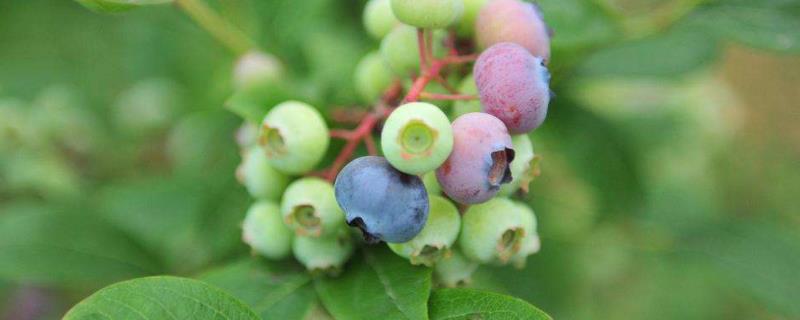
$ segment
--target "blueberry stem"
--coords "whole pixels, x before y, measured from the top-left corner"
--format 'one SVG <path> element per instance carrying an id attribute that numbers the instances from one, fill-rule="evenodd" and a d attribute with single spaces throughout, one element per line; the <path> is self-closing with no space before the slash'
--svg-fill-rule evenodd
<path id="1" fill-rule="evenodd" d="M 187 14 L 192 19 L 222 44 L 237 55 L 243 54 L 256 47 L 253 41 L 241 31 L 220 16 L 201 1 L 199 0 L 175 0 L 175 4 Z"/>
<path id="2" fill-rule="evenodd" d="M 421 68 L 421 75 L 415 79 L 412 85 L 400 103 L 396 104 L 398 98 L 402 92 L 402 87 L 399 81 L 395 81 L 383 94 L 381 101 L 374 105 L 372 111 L 356 115 L 362 116 L 356 128 L 351 130 L 345 130 L 337 129 L 331 130 L 331 137 L 346 140 L 345 144 L 331 165 L 321 174 L 326 180 L 333 182 L 341 169 L 352 156 L 363 140 L 370 155 L 378 153 L 371 133 L 380 121 L 388 117 L 397 105 L 418 100 L 423 94 L 432 99 L 463 100 L 476 98 L 473 96 L 461 95 L 456 92 L 449 95 L 438 95 L 424 92 L 425 87 L 432 81 L 444 81 L 441 72 L 448 65 L 469 63 L 477 60 L 477 54 L 465 55 L 459 55 L 454 46 L 446 57 L 439 59 L 432 56 L 432 39 L 431 32 L 418 28 L 418 40 Z M 351 122 L 350 114 L 339 112 L 338 116 Z"/>

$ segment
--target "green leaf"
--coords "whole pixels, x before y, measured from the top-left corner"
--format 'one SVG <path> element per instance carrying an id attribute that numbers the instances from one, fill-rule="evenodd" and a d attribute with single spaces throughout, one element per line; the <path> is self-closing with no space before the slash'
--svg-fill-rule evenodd
<path id="1" fill-rule="evenodd" d="M 535 2 L 540 6 L 547 24 L 553 31 L 552 45 L 555 50 L 573 50 L 603 43 L 613 39 L 616 35 L 618 30 L 611 17 L 607 14 L 592 1 L 582 0 L 540 0 Z"/>
<path id="2" fill-rule="evenodd" d="M 207 178 L 192 177 L 182 178 L 150 178 L 109 185 L 102 189 L 99 200 L 104 216 L 118 227 L 128 232 L 155 253 L 159 254 L 171 272 L 185 273 L 194 271 L 217 258 L 230 254 L 232 250 L 243 248 L 240 238 L 241 230 L 239 226 L 244 217 L 248 203 L 248 199 L 242 190 L 234 189 L 233 182 L 221 177 L 213 172 L 203 171 Z M 233 168 L 229 168 L 226 177 L 232 177 Z"/>
<path id="3" fill-rule="evenodd" d="M 1 209 L 0 222 L 0 277 L 19 282 L 31 282 L 41 284 L 100 286 L 124 279 L 157 273 L 160 269 L 152 257 L 125 234 L 103 220 L 84 211 L 80 212 L 57 210 L 39 205 L 27 204 L 5 206 Z"/>
<path id="4" fill-rule="evenodd" d="M 645 76 L 668 77 L 682 75 L 710 62 L 716 58 L 718 51 L 715 39 L 701 32 L 687 28 L 680 28 L 666 33 L 639 40 L 625 42 L 598 51 L 588 57 L 582 64 L 580 70 L 585 74 L 593 76 Z"/>
<path id="5" fill-rule="evenodd" d="M 792 8 L 781 2 L 764 4 L 759 1 L 737 5 L 730 5 L 726 4 L 709 7 L 699 11 L 691 19 L 700 26 L 728 39 L 753 47 L 786 52 L 800 53 L 800 8 L 796 5 Z"/>
<path id="6" fill-rule="evenodd" d="M 523 319 L 552 319 L 549 315 L 520 299 L 495 293 L 487 292 L 471 289 L 441 289 L 433 292 L 430 299 L 430 320 L 476 319 L 489 320 L 495 319 L 500 320 Z"/>
<path id="7" fill-rule="evenodd" d="M 248 121 L 256 124 L 260 124 L 266 114 L 271 108 L 280 103 L 287 100 L 301 98 L 288 84 L 280 81 L 263 80 L 238 90 L 226 101 L 225 106 L 228 110 Z"/>
<path id="8" fill-rule="evenodd" d="M 131 280 L 115 284 L 100 290 L 87 298 L 71 309 L 63 319 L 68 320 L 91 319 L 194 319 L 198 320 L 207 319 L 258 319 L 257 315 L 242 302 L 222 290 L 199 281 L 169 276 L 158 276 Z"/>
<path id="9" fill-rule="evenodd" d="M 402 319 L 427 319 L 427 303 L 431 288 L 431 268 L 412 266 L 408 261 L 397 256 L 383 246 L 379 248 L 367 248 L 347 265 L 344 273 L 335 278 L 320 278 L 315 281 L 317 292 L 325 308 L 337 319 L 379 319 L 383 320 Z"/>
<path id="10" fill-rule="evenodd" d="M 719 274 L 726 276 L 730 284 L 740 290 L 744 290 L 763 302 L 768 308 L 786 315 L 791 318 L 800 316 L 800 305 L 796 302 L 800 294 L 800 287 L 797 282 L 797 272 L 800 268 L 800 239 L 794 230 L 769 224 L 745 222 L 724 227 L 718 226 L 704 232 L 698 241 L 692 244 L 690 253 L 715 267 Z"/>
<path id="11" fill-rule="evenodd" d="M 253 259 L 247 259 L 201 274 L 198 279 L 219 287 L 229 292 L 249 305 L 263 319 L 280 319 L 284 320 L 303 319 L 311 312 L 316 296 L 310 277 L 304 270 L 279 263 L 263 263 Z"/>

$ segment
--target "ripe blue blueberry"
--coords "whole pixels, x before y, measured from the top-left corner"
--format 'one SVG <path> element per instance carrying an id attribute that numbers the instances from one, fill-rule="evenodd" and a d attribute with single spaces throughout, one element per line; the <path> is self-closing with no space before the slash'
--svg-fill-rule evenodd
<path id="1" fill-rule="evenodd" d="M 421 231 L 427 221 L 429 210 L 429 202 L 428 195 L 420 178 L 416 176 L 405 174 L 393 168 L 385 158 L 374 156 L 366 156 L 354 160 L 344 167 L 337 177 L 334 187 L 336 199 L 340 207 L 344 210 L 348 224 L 357 227 L 362 231 L 367 242 L 374 243 L 380 241 L 397 243 L 409 241 Z"/>
<path id="2" fill-rule="evenodd" d="M 435 195 L 429 195 L 430 207 L 430 211 L 428 220 L 421 232 L 410 241 L 403 243 L 389 243 L 389 248 L 397 254 L 405 258 L 409 259 L 412 264 L 419 265 L 433 266 L 438 261 L 450 255 L 450 251 L 458 235 L 461 225 L 461 221 L 459 213 L 457 209 L 450 201 L 443 197 Z"/>

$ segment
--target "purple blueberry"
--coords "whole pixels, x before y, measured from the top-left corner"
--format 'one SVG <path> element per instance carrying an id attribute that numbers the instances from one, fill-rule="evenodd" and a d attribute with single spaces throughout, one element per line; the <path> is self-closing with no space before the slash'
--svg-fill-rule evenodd
<path id="1" fill-rule="evenodd" d="M 367 242 L 374 243 L 380 241 L 399 243 L 409 241 L 421 231 L 427 221 L 429 210 L 429 201 L 427 193 L 422 181 L 419 177 L 403 173 L 393 168 L 385 158 L 374 156 L 365 156 L 352 161 L 344 167 L 337 177 L 334 185 L 336 200 L 346 215 L 347 224 L 361 229 Z"/>
<path id="2" fill-rule="evenodd" d="M 474 24 L 477 44 L 482 49 L 490 47 L 495 44 L 505 42 L 511 42 L 521 45 L 533 55 L 548 61 L 550 57 L 550 37 L 548 28 L 543 19 L 542 14 L 538 7 L 534 4 L 519 0 L 494 0 L 489 2 L 481 8 Z"/>
<path id="3" fill-rule="evenodd" d="M 474 66 L 474 77 L 484 112 L 491 114 L 503 121 L 511 134 L 519 134 L 526 133 L 539 127 L 545 119 L 550 98 L 549 81 L 549 74 L 541 58 L 532 56 L 525 48 L 513 43 L 500 43 L 492 46 L 480 55 Z"/>
<path id="4" fill-rule="evenodd" d="M 468 113 L 457 118 L 452 124 L 454 140 L 453 150 L 449 157 L 436 172 L 438 181 L 442 189 L 452 200 L 464 204 L 472 204 L 481 203 L 489 200 L 499 191 L 501 184 L 507 183 L 512 180 L 510 166 L 515 154 L 512 145 L 511 138 L 505 125 L 500 120 L 493 116 L 485 113 Z"/>

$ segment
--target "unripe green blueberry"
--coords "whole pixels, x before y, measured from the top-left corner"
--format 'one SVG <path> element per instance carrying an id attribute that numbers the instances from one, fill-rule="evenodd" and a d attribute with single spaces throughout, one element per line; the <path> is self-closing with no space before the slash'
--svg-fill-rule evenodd
<path id="1" fill-rule="evenodd" d="M 487 202 L 472 206 L 465 212 L 462 218 L 462 229 L 459 239 L 460 247 L 465 256 L 472 260 L 483 263 L 497 262 L 506 264 L 520 249 L 522 241 L 525 235 L 524 224 L 524 219 L 519 209 L 511 200 L 504 198 L 495 198 Z"/>
<path id="2" fill-rule="evenodd" d="M 452 150 L 453 144 L 452 128 L 446 115 L 437 107 L 431 104 L 422 102 L 413 102 L 402 105 L 392 112 L 385 122 L 381 136 L 381 147 L 386 158 L 396 169 L 405 173 L 417 175 L 429 172 L 440 166 L 447 158 Z"/>
<path id="3" fill-rule="evenodd" d="M 242 237 L 243 241 L 251 247 L 254 252 L 270 259 L 281 259 L 286 257 L 290 253 L 293 234 L 284 224 L 282 221 L 279 207 L 271 201 L 262 200 L 255 203 L 249 208 L 243 224 L 243 233 Z"/>
<path id="4" fill-rule="evenodd" d="M 283 67 L 279 60 L 275 57 L 269 54 L 256 50 L 251 50 L 243 55 L 236 61 L 233 72 L 233 81 L 236 88 L 241 88 L 254 85 L 259 82 L 277 80 L 283 73 Z"/>
<path id="5" fill-rule="evenodd" d="M 391 4 L 392 10 L 399 21 L 415 27 L 432 29 L 435 28 L 444 28 L 456 22 L 462 15 L 464 8 L 463 0 L 391 0 Z"/>
<path id="6" fill-rule="evenodd" d="M 520 189 L 527 193 L 530 182 L 539 174 L 539 162 L 541 158 L 534 154 L 533 146 L 529 137 L 525 134 L 512 136 L 512 142 L 515 153 L 515 158 L 511 165 L 511 171 L 513 179 L 510 183 L 501 186 L 498 196 L 509 196 Z"/>
<path id="7" fill-rule="evenodd" d="M 376 39 L 380 39 L 387 35 L 399 22 L 392 11 L 390 0 L 369 0 L 366 5 L 363 14 L 363 20 L 365 28 L 370 36 Z"/>
<path id="8" fill-rule="evenodd" d="M 389 248 L 400 256 L 409 259 L 412 264 L 419 265 L 433 266 L 439 260 L 450 255 L 450 250 L 457 238 L 461 223 L 460 215 L 456 207 L 448 200 L 443 197 L 435 195 L 429 195 L 429 215 L 426 223 L 421 232 L 409 241 L 402 243 L 388 243 Z"/>
<path id="9" fill-rule="evenodd" d="M 383 57 L 393 72 L 404 77 L 419 71 L 420 64 L 417 40 L 417 30 L 411 26 L 405 25 L 399 25 L 392 30 L 381 42 L 380 50 Z M 445 53 L 443 42 L 446 34 L 442 31 L 433 32 L 433 39 L 432 43 L 434 55 L 440 56 Z"/>
<path id="10" fill-rule="evenodd" d="M 98 132 L 99 121 L 92 112 L 88 110 L 87 105 L 77 90 L 65 85 L 52 85 L 40 91 L 31 104 L 30 113 L 30 125 L 35 126 L 42 140 L 76 154 L 85 154 L 95 147 L 100 136 Z"/>
<path id="11" fill-rule="evenodd" d="M 378 51 L 369 53 L 363 57 L 356 67 L 354 76 L 355 84 L 357 90 L 366 103 L 371 103 L 380 98 L 382 94 L 391 84 L 394 79 L 394 75 Z"/>
<path id="12" fill-rule="evenodd" d="M 119 129 L 128 136 L 141 137 L 156 133 L 170 125 L 182 106 L 182 99 L 179 86 L 173 81 L 166 79 L 155 78 L 140 81 L 124 91 L 112 106 L 112 114 L 114 122 Z"/>
<path id="13" fill-rule="evenodd" d="M 473 36 L 475 32 L 475 24 L 478 14 L 485 3 L 491 0 L 463 0 L 464 7 L 464 11 L 461 18 L 458 22 L 456 29 L 457 32 L 460 37 L 468 38 Z"/>
<path id="14" fill-rule="evenodd" d="M 422 180 L 428 194 L 433 195 L 440 195 L 442 191 L 437 179 L 435 171 L 431 171 L 423 175 Z"/>
<path id="15" fill-rule="evenodd" d="M 453 248 L 449 257 L 447 257 L 437 262 L 434 268 L 435 276 L 439 283 L 446 287 L 458 287 L 468 285 L 471 281 L 472 274 L 478 269 L 479 264 L 466 258 L 461 252 L 461 251 Z"/>
<path id="16" fill-rule="evenodd" d="M 459 100 L 454 102 L 451 112 L 451 119 L 455 119 L 465 114 L 475 112 L 481 112 L 482 109 L 479 98 L 472 100 Z M 461 94 L 477 95 L 478 92 L 473 75 L 471 74 L 463 79 L 458 89 Z"/>
<path id="17" fill-rule="evenodd" d="M 235 134 L 235 139 L 238 146 L 242 149 L 248 149 L 253 146 L 257 145 L 258 136 L 259 130 L 258 126 L 253 123 L 249 121 L 244 121 L 240 127 L 237 130 Z"/>
<path id="18" fill-rule="evenodd" d="M 346 227 L 344 214 L 339 207 L 335 198 L 333 186 L 328 181 L 313 177 L 307 177 L 295 181 L 286 188 L 281 204 L 281 210 L 285 223 L 300 236 L 318 237 L 333 234 Z"/>
<path id="19" fill-rule="evenodd" d="M 536 217 L 532 209 L 524 203 L 516 202 L 515 203 L 523 219 L 523 226 L 525 234 L 521 242 L 520 249 L 511 259 L 511 262 L 518 268 L 523 268 L 525 265 L 527 257 L 538 252 L 542 246 L 538 234 Z"/>
<path id="20" fill-rule="evenodd" d="M 259 143 L 264 149 L 270 165 L 279 171 L 288 174 L 302 174 L 311 170 L 321 161 L 327 150 L 330 139 L 327 125 L 319 112 L 308 104 L 296 101 L 287 101 L 274 107 L 264 118 L 259 135 Z"/>
<path id="21" fill-rule="evenodd" d="M 354 242 L 349 231 L 344 228 L 340 228 L 336 233 L 326 237 L 313 237 L 299 236 L 295 238 L 292 246 L 292 250 L 296 259 L 308 269 L 311 273 L 322 273 L 335 275 L 341 272 L 343 266 L 352 254 L 354 247 Z"/>
<path id="22" fill-rule="evenodd" d="M 33 138 L 39 136 L 32 131 L 36 127 L 29 124 L 29 106 L 20 100 L 8 98 L 2 98 L 0 101 L 0 155 L 9 155 L 14 154 L 14 150 L 25 145 L 31 145 L 29 138 Z"/>
<path id="23" fill-rule="evenodd" d="M 236 170 L 236 175 L 239 182 L 243 184 L 251 196 L 256 199 L 264 199 L 268 200 L 279 201 L 284 190 L 289 182 L 288 177 L 272 168 L 268 163 L 263 150 L 258 146 L 254 146 L 242 152 L 242 162 Z"/>
<path id="24" fill-rule="evenodd" d="M 60 155 L 49 150 L 29 150 L 21 148 L 10 154 L 0 154 L 0 179 L 0 189 L 9 190 L 13 194 L 19 192 L 33 192 L 47 199 L 73 199 L 81 194 L 82 188 L 79 173 Z"/>

